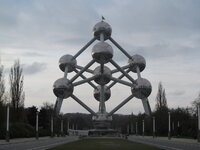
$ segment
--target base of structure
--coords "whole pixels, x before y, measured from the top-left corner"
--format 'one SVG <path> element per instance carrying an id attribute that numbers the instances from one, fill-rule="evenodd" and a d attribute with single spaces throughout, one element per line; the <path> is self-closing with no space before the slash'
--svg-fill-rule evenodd
<path id="1" fill-rule="evenodd" d="M 117 135 L 118 132 L 116 130 L 110 129 L 91 129 L 90 131 L 89 129 L 88 135 L 91 136 L 97 136 L 110 135 Z"/>
<path id="2" fill-rule="evenodd" d="M 9 142 L 10 140 L 10 135 L 9 131 L 6 131 L 6 142 Z"/>
<path id="3" fill-rule="evenodd" d="M 198 136 L 197 139 L 199 143 L 200 141 L 200 129 L 198 132 Z"/>

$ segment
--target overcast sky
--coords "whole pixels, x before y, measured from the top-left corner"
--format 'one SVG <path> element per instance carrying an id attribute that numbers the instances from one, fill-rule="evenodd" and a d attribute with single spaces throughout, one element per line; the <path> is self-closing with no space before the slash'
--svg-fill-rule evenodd
<path id="1" fill-rule="evenodd" d="M 8 73 L 15 60 L 19 59 L 24 69 L 24 89 L 26 97 L 25 104 L 26 107 L 34 105 L 39 107 L 44 102 L 55 103 L 56 98 L 52 91 L 52 86 L 55 80 L 63 76 L 63 72 L 58 69 L 58 61 L 61 56 L 65 54 L 69 54 L 73 55 L 87 43 L 93 37 L 92 33 L 92 29 L 95 24 L 100 21 L 103 14 L 106 20 L 112 27 L 112 37 L 125 49 L 132 55 L 139 54 L 145 57 L 147 64 L 146 68 L 142 73 L 142 77 L 147 78 L 152 84 L 153 91 L 149 98 L 150 104 L 153 110 L 155 105 L 155 99 L 158 88 L 158 84 L 161 80 L 166 91 L 167 102 L 170 108 L 182 107 L 186 107 L 190 105 L 192 100 L 196 98 L 200 90 L 200 26 L 200 0 L 113 0 L 52 0 L 0 0 L 0 53 L 1 63 L 5 69 L 5 79 L 8 84 Z M 83 85 L 75 88 L 74 94 L 96 111 L 98 110 L 98 103 L 93 96 L 93 89 L 87 85 Z M 112 96 L 106 105 L 108 111 L 112 109 L 124 99 L 130 95 L 131 91 L 128 87 L 115 85 L 111 91 Z M 135 98 L 116 113 L 132 113 L 144 112 L 141 101 Z M 62 112 L 88 112 L 70 98 L 63 101 Z M 122 66 L 127 64 L 127 58 L 113 45 L 109 42 L 112 46 L 114 50 L 114 59 Z M 87 64 L 91 59 L 91 51 L 93 44 L 77 59 L 79 65 Z M 136 74 L 130 73 L 135 78 Z M 73 74 L 68 77 L 71 78 Z"/>

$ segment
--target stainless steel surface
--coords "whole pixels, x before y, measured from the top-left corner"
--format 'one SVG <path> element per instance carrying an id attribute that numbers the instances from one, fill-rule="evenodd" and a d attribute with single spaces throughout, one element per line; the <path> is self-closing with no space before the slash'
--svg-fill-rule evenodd
<path id="1" fill-rule="evenodd" d="M 94 26 L 93 31 L 94 37 L 96 37 L 99 41 L 100 39 L 100 34 L 103 33 L 104 35 L 104 40 L 106 40 L 111 36 L 112 30 L 111 26 L 107 23 L 103 21 L 99 22 Z"/>
<path id="2" fill-rule="evenodd" d="M 146 114 L 149 115 L 151 115 L 151 109 L 147 98 L 143 98 L 142 100 L 141 98 L 143 106 Z"/>
<path id="3" fill-rule="evenodd" d="M 146 98 L 151 94 L 152 88 L 151 84 L 147 79 L 141 78 L 137 78 L 139 79 L 135 80 L 135 83 L 131 90 L 133 95 L 137 98 L 141 99 Z"/>
<path id="4" fill-rule="evenodd" d="M 145 68 L 146 66 L 146 62 L 143 56 L 139 55 L 135 54 L 137 55 L 133 55 L 131 58 L 131 59 L 128 60 L 128 63 L 130 67 L 131 71 L 134 71 L 132 72 L 137 73 L 137 68 L 138 66 L 141 73 Z"/>
<path id="5" fill-rule="evenodd" d="M 93 115 L 96 116 L 96 113 L 90 108 L 85 104 L 78 98 L 74 95 L 72 93 L 71 97 L 83 107 Z"/>
<path id="6" fill-rule="evenodd" d="M 94 81 L 98 84 L 100 85 L 104 85 L 110 82 L 112 74 L 111 75 L 111 71 L 108 67 L 104 66 L 103 74 L 101 71 L 101 67 L 99 66 L 95 68 L 94 71 L 94 77 L 95 77 Z"/>
<path id="7" fill-rule="evenodd" d="M 54 94 L 59 98 L 64 99 L 70 97 L 73 92 L 74 88 L 70 81 L 68 79 L 64 78 L 61 78 L 59 79 L 54 82 L 53 89 Z"/>
<path id="8" fill-rule="evenodd" d="M 95 61 L 101 64 L 104 63 L 102 64 L 108 63 L 111 58 L 112 60 L 113 54 L 113 50 L 111 46 L 112 45 L 107 44 L 109 43 L 103 42 L 99 42 L 93 46 L 92 51 L 92 56 Z"/>
<path id="9" fill-rule="evenodd" d="M 56 102 L 54 106 L 54 112 L 57 114 L 59 114 L 62 104 L 63 100 L 62 98 L 57 98 Z"/>
<path id="10" fill-rule="evenodd" d="M 95 99 L 98 101 L 100 101 L 100 93 L 101 87 L 99 86 L 98 85 L 96 89 L 94 89 L 94 93 L 93 91 Z M 106 102 L 110 97 L 111 95 L 111 90 L 107 88 L 109 87 L 105 86 L 104 87 L 104 97 Z"/>
<path id="11" fill-rule="evenodd" d="M 65 72 L 65 69 L 67 66 L 68 70 L 69 73 L 73 71 L 74 70 L 77 63 L 76 59 L 73 59 L 75 58 L 71 55 L 67 55 L 69 54 L 62 56 L 59 61 L 59 67 L 61 70 L 61 71 Z"/>
<path id="12" fill-rule="evenodd" d="M 85 51 L 96 39 L 96 37 L 93 38 L 81 49 L 72 57 L 77 58 L 83 51 L 84 53 L 84 49 Z"/>

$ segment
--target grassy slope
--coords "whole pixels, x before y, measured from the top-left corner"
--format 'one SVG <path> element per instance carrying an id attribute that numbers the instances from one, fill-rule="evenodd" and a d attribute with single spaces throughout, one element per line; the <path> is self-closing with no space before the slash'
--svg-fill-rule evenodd
<path id="1" fill-rule="evenodd" d="M 48 149 L 51 150 L 161 150 L 161 149 L 154 147 L 138 143 L 137 143 L 122 139 L 110 138 L 93 138 L 89 139 L 85 139 L 70 143 L 66 144 L 54 148 Z"/>

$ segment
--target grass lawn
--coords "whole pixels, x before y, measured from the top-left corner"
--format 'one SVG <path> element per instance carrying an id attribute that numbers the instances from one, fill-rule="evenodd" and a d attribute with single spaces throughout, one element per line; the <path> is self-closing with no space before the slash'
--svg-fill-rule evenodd
<path id="1" fill-rule="evenodd" d="M 49 149 L 50 150 L 161 150 L 161 149 L 151 146 L 142 144 L 129 141 L 124 139 L 112 138 L 87 138 L 89 139 L 84 139 L 74 142 L 69 143 L 59 146 Z"/>

